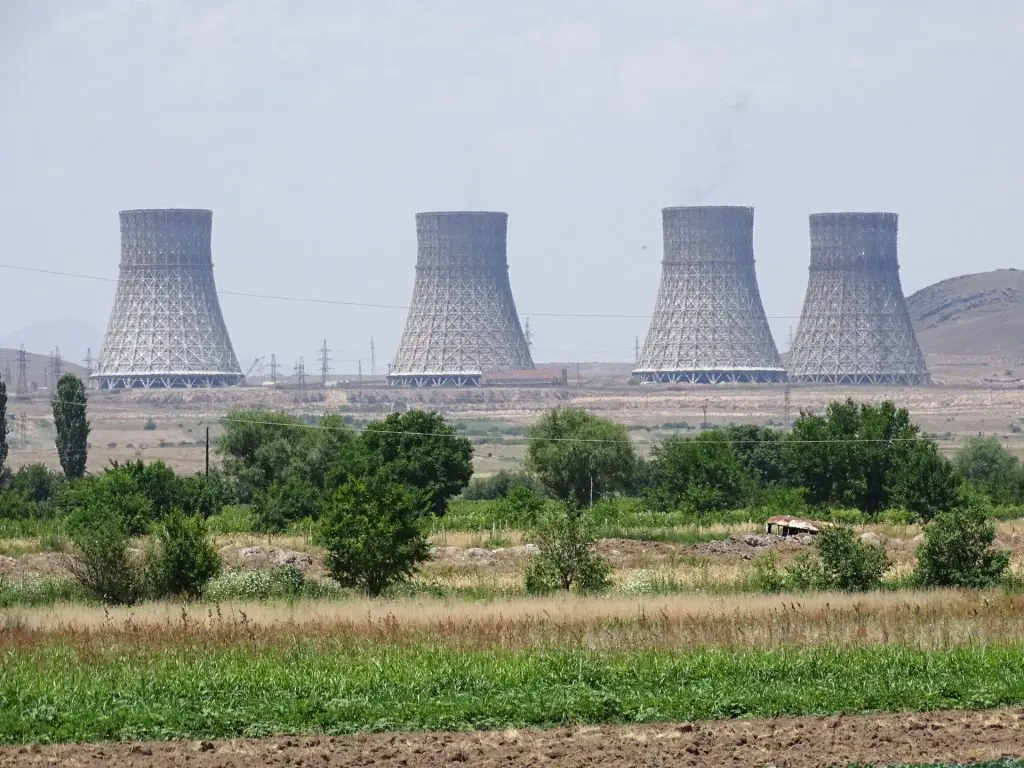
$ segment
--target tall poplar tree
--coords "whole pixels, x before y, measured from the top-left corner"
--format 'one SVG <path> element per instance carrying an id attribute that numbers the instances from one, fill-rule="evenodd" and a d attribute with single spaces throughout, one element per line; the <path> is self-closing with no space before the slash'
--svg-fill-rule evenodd
<path id="1" fill-rule="evenodd" d="M 53 401 L 53 413 L 56 430 L 56 445 L 61 466 L 67 479 L 72 480 L 81 478 L 85 472 L 90 426 L 86 416 L 87 400 L 84 382 L 75 375 L 70 373 L 62 376 L 57 387 L 56 396 Z"/>

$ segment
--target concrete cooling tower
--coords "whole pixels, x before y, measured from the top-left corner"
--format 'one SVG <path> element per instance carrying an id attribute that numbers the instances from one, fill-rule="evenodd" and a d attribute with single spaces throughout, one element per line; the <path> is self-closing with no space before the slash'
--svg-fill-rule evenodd
<path id="1" fill-rule="evenodd" d="M 785 372 L 768 325 L 758 288 L 753 255 L 753 209 L 746 207 L 684 207 L 663 209 L 664 252 L 661 281 L 650 327 L 633 377 L 635 381 L 701 384 L 732 383 L 767 383 L 784 381 Z"/>
<path id="2" fill-rule="evenodd" d="M 121 252 L 119 280 L 103 346 L 93 380 L 100 389 L 145 388 L 190 388 L 242 384 L 243 378 L 222 316 L 214 280 L 211 250 L 212 213 L 208 210 L 158 209 L 154 210 L 129 210 L 120 212 Z"/>
<path id="3" fill-rule="evenodd" d="M 414 290 L 403 335 L 388 377 L 389 385 L 411 387 L 442 386 L 457 387 L 480 386 L 482 373 L 489 371 L 529 370 L 535 368 L 518 318 L 509 280 L 506 248 L 507 214 L 491 212 L 417 213 L 416 222 L 418 247 Z"/>
<path id="4" fill-rule="evenodd" d="M 821 213 L 810 216 L 810 265 L 807 292 L 789 360 L 789 377 L 792 382 L 837 385 L 883 384 L 907 386 L 930 384 L 930 378 L 923 355 L 916 339 L 901 285 L 897 255 L 898 216 L 893 213 Z"/>

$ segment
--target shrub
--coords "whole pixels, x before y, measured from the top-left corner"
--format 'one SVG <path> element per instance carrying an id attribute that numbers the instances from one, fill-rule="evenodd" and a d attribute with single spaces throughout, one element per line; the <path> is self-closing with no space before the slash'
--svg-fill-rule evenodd
<path id="1" fill-rule="evenodd" d="M 129 605 L 139 601 L 144 595 L 144 580 L 142 570 L 129 552 L 129 537 L 123 520 L 114 512 L 104 507 L 93 511 L 88 520 L 74 526 L 70 534 L 72 553 L 67 561 L 67 568 L 72 577 L 85 591 L 92 598 L 111 605 Z"/>
<path id="2" fill-rule="evenodd" d="M 157 423 L 152 418 L 148 418 L 144 423 L 142 429 L 145 431 L 153 431 L 157 429 Z"/>
<path id="3" fill-rule="evenodd" d="M 924 540 L 917 550 L 918 562 L 916 574 L 919 584 L 928 587 L 958 587 L 981 588 L 993 585 L 1003 577 L 1009 566 L 1008 553 L 994 551 L 990 547 L 995 538 L 995 527 L 986 516 L 984 506 L 975 501 L 936 516 L 924 527 Z"/>
<path id="4" fill-rule="evenodd" d="M 429 550 L 419 522 L 426 512 L 423 499 L 416 496 L 402 484 L 393 482 L 387 477 L 378 476 L 367 479 L 352 479 L 341 487 L 331 501 L 324 516 L 319 538 L 327 551 L 325 565 L 331 576 L 342 586 L 356 588 L 374 597 L 383 593 L 387 588 L 411 575 L 419 563 L 429 558 Z"/>
<path id="5" fill-rule="evenodd" d="M 592 518 L 588 515 L 564 506 L 560 506 L 546 514 L 536 528 L 534 537 L 539 550 L 527 569 L 525 587 L 530 594 L 544 594 L 560 590 L 568 591 L 574 588 L 579 592 L 592 593 L 603 591 L 610 586 L 611 567 L 607 561 L 594 551 L 596 536 Z"/>
<path id="6" fill-rule="evenodd" d="M 218 514 L 214 514 L 207 518 L 207 529 L 211 535 L 220 535 L 238 533 L 248 533 L 254 531 L 254 520 L 250 506 L 246 505 L 236 505 L 232 506 L 224 506 Z"/>
<path id="7" fill-rule="evenodd" d="M 771 552 L 756 560 L 752 579 L 754 588 L 758 591 L 766 593 L 776 593 L 784 591 L 788 587 L 787 577 L 779 570 L 777 554 Z"/>
<path id="8" fill-rule="evenodd" d="M 825 586 L 845 591 L 866 591 L 880 586 L 882 573 L 890 566 L 885 551 L 880 547 L 860 541 L 852 529 L 844 527 L 830 527 L 825 529 L 818 535 L 816 543 L 821 562 Z"/>
<path id="9" fill-rule="evenodd" d="M 197 598 L 201 596 L 205 587 L 210 580 L 220 573 L 222 565 L 220 556 L 208 537 L 204 519 L 198 516 L 186 516 L 179 510 L 173 510 L 156 530 L 154 546 L 147 556 L 147 571 L 152 594 L 157 598 L 170 595 Z"/>
<path id="10" fill-rule="evenodd" d="M 797 555 L 794 560 L 786 569 L 786 588 L 792 591 L 802 592 L 818 590 L 826 588 L 828 584 L 824 569 L 820 558 L 808 552 L 804 552 Z"/>
<path id="11" fill-rule="evenodd" d="M 274 599 L 295 600 L 303 597 L 313 599 L 341 596 L 340 588 L 328 583 L 307 579 L 302 572 L 292 565 L 284 565 L 272 569 L 252 570 L 236 570 L 226 571 L 208 583 L 203 594 L 204 600 L 215 602 L 242 601 L 262 601 Z"/>

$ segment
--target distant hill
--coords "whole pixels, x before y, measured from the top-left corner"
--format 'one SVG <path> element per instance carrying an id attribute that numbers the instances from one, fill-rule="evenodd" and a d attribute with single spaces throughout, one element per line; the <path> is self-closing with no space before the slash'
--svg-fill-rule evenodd
<path id="1" fill-rule="evenodd" d="M 37 390 L 44 387 L 52 388 L 51 361 L 49 355 L 43 355 L 26 352 L 26 377 L 29 390 Z M 13 396 L 17 383 L 19 350 L 11 349 L 0 349 L 0 377 L 7 383 L 9 396 Z M 63 372 L 71 372 L 85 378 L 87 372 L 85 367 L 64 361 L 62 365 Z"/>
<path id="2" fill-rule="evenodd" d="M 42 323 L 20 328 L 9 332 L 0 331 L 0 349 L 18 349 L 23 346 L 27 349 L 45 355 L 59 347 L 63 357 L 81 365 L 90 350 L 94 357 L 98 354 L 104 332 L 87 322 L 75 318 L 65 317 Z"/>
<path id="3" fill-rule="evenodd" d="M 957 356 L 1005 358 L 1024 358 L 1024 272 L 1013 268 L 988 272 L 964 275 L 941 281 L 918 291 L 908 298 L 908 305 L 919 343 L 927 356 Z"/>

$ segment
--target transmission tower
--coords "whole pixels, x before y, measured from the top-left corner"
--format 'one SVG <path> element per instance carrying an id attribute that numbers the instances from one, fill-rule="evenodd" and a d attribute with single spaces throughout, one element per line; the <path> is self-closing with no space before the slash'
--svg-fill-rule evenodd
<path id="1" fill-rule="evenodd" d="M 757 284 L 753 250 L 753 209 L 741 207 L 701 207 L 663 208 L 664 254 L 660 287 L 649 330 L 633 375 L 635 381 L 697 384 L 778 382 L 785 379 L 785 372 L 767 322 Z"/>
<path id="2" fill-rule="evenodd" d="M 276 386 L 278 379 L 279 366 L 276 358 L 276 354 L 272 353 L 270 357 L 270 378 L 272 385 Z"/>
<path id="3" fill-rule="evenodd" d="M 532 345 L 533 339 L 531 331 L 530 319 L 528 316 L 525 321 L 524 334 L 527 347 L 530 350 L 532 350 Z"/>
<path id="4" fill-rule="evenodd" d="M 50 363 L 50 367 L 53 381 L 55 386 L 63 374 L 63 362 L 59 347 L 58 345 L 51 354 Z"/>
<path id="5" fill-rule="evenodd" d="M 306 387 L 306 375 L 304 362 L 304 358 L 300 357 L 294 368 L 294 374 L 296 381 L 297 388 L 301 391 L 305 391 Z"/>
<path id="6" fill-rule="evenodd" d="M 898 216 L 894 213 L 821 213 L 809 217 L 811 254 L 807 292 L 789 359 L 789 378 L 796 382 L 832 385 L 888 385 L 911 386 L 930 384 L 930 377 L 914 332 L 900 281 L 897 250 Z"/>
<path id="7" fill-rule="evenodd" d="M 87 376 L 91 377 L 93 370 L 93 362 L 94 364 L 91 348 L 87 348 L 87 354 L 83 362 L 84 362 L 86 368 Z"/>
<path id="8" fill-rule="evenodd" d="M 371 369 L 370 373 L 372 377 L 376 377 L 376 367 L 375 346 L 374 339 L 372 336 L 370 339 L 370 347 Z"/>
<path id="9" fill-rule="evenodd" d="M 330 349 L 328 348 L 326 339 L 324 339 L 319 354 L 321 381 L 321 387 L 326 389 L 330 372 L 330 366 L 331 360 L 329 357 Z"/>
<path id="10" fill-rule="evenodd" d="M 15 390 L 16 396 L 23 397 L 28 395 L 27 355 L 24 347 L 22 344 L 18 352 L 17 371 L 17 380 Z"/>
<path id="11" fill-rule="evenodd" d="M 211 247 L 212 212 L 208 210 L 162 209 L 154 210 L 129 210 L 120 212 L 121 240 L 120 276 L 105 340 L 93 379 L 100 389 L 205 387 L 243 384 L 244 378 L 225 325 L 215 285 Z"/>
<path id="12" fill-rule="evenodd" d="M 389 385 L 413 387 L 443 386 L 454 387 L 479 386 L 483 372 L 505 370 L 532 370 L 534 366 L 516 310 L 509 279 L 507 255 L 507 214 L 492 212 L 417 213 L 416 220 L 418 249 L 414 290 L 403 334 L 388 379 Z"/>

